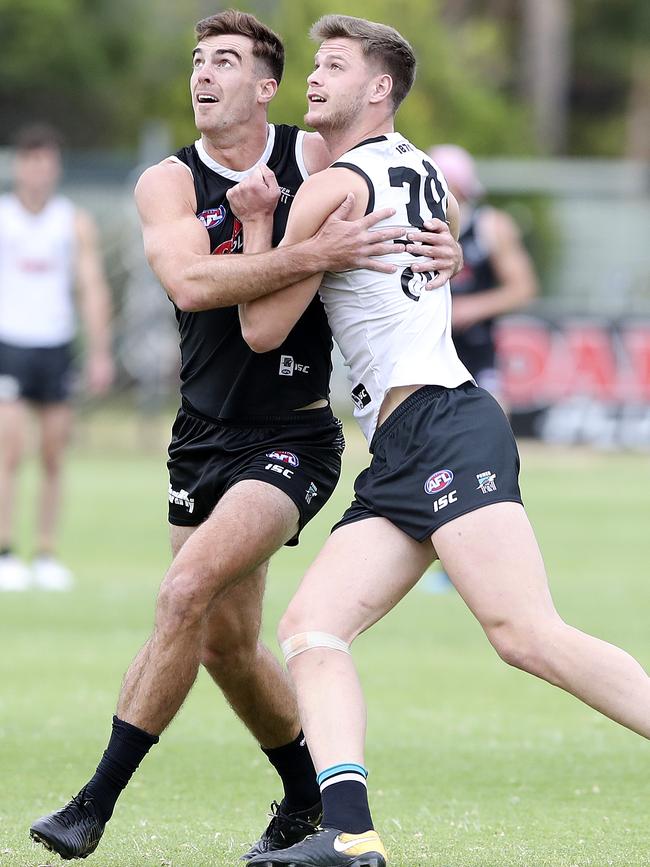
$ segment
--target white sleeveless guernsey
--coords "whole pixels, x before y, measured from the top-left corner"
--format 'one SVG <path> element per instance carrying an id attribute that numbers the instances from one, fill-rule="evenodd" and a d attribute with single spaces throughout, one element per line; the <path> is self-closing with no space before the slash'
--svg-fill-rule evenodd
<path id="1" fill-rule="evenodd" d="M 50 200 L 42 211 L 36 214 L 26 210 L 14 194 L 0 195 L 0 341 L 23 347 L 51 347 L 66 344 L 74 337 L 76 326 L 74 298 L 75 254 L 75 208 L 72 202 L 63 196 L 58 196 Z"/>
<path id="2" fill-rule="evenodd" d="M 396 386 L 433 384 L 451 388 L 473 379 L 458 357 L 451 336 L 451 296 L 449 283 L 432 291 L 423 291 L 432 274 L 413 274 L 410 267 L 416 262 L 428 261 L 407 253 L 399 253 L 383 259 L 400 267 L 395 274 L 384 274 L 362 269 L 338 273 L 326 272 L 320 290 L 332 332 L 349 370 L 355 416 L 368 441 L 372 439 L 381 405 L 388 390 Z M 367 213 L 386 207 L 397 209 L 393 217 L 376 225 L 376 229 L 391 226 L 420 227 L 423 221 L 435 217 L 445 221 L 449 190 L 442 174 L 429 157 L 396 132 L 361 143 L 339 158 L 332 166 L 353 170 L 366 180 L 370 192 Z"/>

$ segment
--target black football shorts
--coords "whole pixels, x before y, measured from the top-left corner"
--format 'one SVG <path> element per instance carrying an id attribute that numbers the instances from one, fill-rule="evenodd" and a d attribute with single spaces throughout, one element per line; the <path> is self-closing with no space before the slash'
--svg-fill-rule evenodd
<path id="1" fill-rule="evenodd" d="M 181 526 L 197 526 L 206 519 L 225 492 L 237 482 L 250 479 L 266 482 L 284 491 L 299 509 L 299 532 L 286 544 L 297 545 L 300 531 L 329 499 L 339 479 L 344 442 L 341 423 L 333 415 L 330 407 L 286 413 L 270 417 L 232 421 L 208 419 L 184 403 L 174 422 L 169 450 L 169 523 Z"/>
<path id="2" fill-rule="evenodd" d="M 522 502 L 518 483 L 519 457 L 516 443 L 509 424 L 500 406 L 489 393 L 470 382 L 452 389 L 426 385 L 408 397 L 377 430 L 370 445 L 371 463 L 355 480 L 355 500 L 334 528 L 370 517 L 385 517 L 415 540 L 423 541 L 444 524 L 459 516 L 495 502 Z"/>
<path id="3" fill-rule="evenodd" d="M 67 402 L 70 398 L 74 376 L 73 361 L 73 349 L 71 344 L 49 347 L 24 347 L 0 342 L 0 401 L 25 400 L 36 403 L 43 404 Z"/>

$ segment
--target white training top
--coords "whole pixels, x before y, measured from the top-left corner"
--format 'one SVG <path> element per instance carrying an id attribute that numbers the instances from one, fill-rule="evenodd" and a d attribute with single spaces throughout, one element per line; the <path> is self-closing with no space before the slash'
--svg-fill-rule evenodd
<path id="1" fill-rule="evenodd" d="M 379 411 L 388 390 L 396 386 L 433 384 L 451 388 L 473 379 L 458 357 L 451 337 L 451 294 L 448 282 L 437 290 L 423 291 L 432 273 L 413 274 L 410 265 L 425 260 L 404 252 L 383 258 L 400 266 L 396 274 L 384 274 L 363 269 L 325 274 L 320 289 L 332 332 L 349 370 L 355 416 L 369 443 L 376 428 Z M 448 200 L 448 190 L 443 175 L 426 154 L 416 148 L 398 133 L 391 133 L 361 143 L 338 159 L 332 166 L 347 168 L 361 175 L 368 183 L 369 197 L 367 213 L 386 207 L 396 208 L 394 217 L 376 224 L 378 229 L 390 226 L 420 227 L 424 220 L 434 217 L 445 220 Z"/>
<path id="2" fill-rule="evenodd" d="M 0 340 L 20 347 L 49 347 L 63 345 L 73 339 L 76 329 L 74 294 L 75 259 L 75 208 L 71 201 L 62 196 L 53 197 L 40 212 L 35 214 L 26 209 L 14 194 L 0 195 Z"/>

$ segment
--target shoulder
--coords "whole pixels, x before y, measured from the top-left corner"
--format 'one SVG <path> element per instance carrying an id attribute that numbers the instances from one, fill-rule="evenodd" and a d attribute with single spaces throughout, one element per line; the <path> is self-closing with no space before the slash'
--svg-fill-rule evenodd
<path id="1" fill-rule="evenodd" d="M 354 209 L 351 219 L 363 215 L 368 195 L 368 189 L 365 180 L 357 173 L 346 166 L 337 166 L 328 168 L 309 177 L 300 189 L 298 195 L 303 202 L 307 200 L 320 211 L 331 212 L 333 206 L 338 206 L 349 192 L 353 192 L 359 205 Z M 361 203 L 363 199 L 363 208 L 356 214 Z"/>
<path id="2" fill-rule="evenodd" d="M 310 175 L 323 170 L 327 168 L 332 162 L 331 154 L 327 145 L 319 133 L 309 133 L 305 132 L 303 138 L 303 152 L 304 160 L 307 171 Z"/>
<path id="3" fill-rule="evenodd" d="M 291 208 L 283 244 L 292 243 L 309 238 L 344 201 L 350 192 L 354 193 L 355 201 L 352 210 L 346 216 L 346 220 L 353 220 L 363 216 L 368 198 L 368 194 L 364 183 L 347 170 L 335 169 L 327 169 L 308 178 L 299 189 Z"/>
<path id="4" fill-rule="evenodd" d="M 179 201 L 194 205 L 196 198 L 192 173 L 188 166 L 174 158 L 170 157 L 146 169 L 140 176 L 135 187 L 135 199 L 139 208 L 145 207 L 158 201 Z"/>
<path id="5" fill-rule="evenodd" d="M 487 205 L 477 209 L 476 222 L 477 231 L 486 246 L 490 249 L 513 243 L 517 243 L 520 239 L 519 227 L 513 218 L 505 211 Z"/>

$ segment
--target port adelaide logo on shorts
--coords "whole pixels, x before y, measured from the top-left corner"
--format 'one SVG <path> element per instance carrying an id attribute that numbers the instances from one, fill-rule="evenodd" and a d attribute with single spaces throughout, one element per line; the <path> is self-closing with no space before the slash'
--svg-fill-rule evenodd
<path id="1" fill-rule="evenodd" d="M 482 493 L 489 493 L 497 490 L 496 481 L 495 483 L 496 474 L 488 470 L 476 475 L 478 483 L 477 490 L 481 490 Z"/>
<path id="2" fill-rule="evenodd" d="M 266 454 L 267 458 L 283 463 L 293 467 L 298 467 L 300 462 L 298 457 L 293 453 L 283 450 L 277 450 Z"/>
<path id="3" fill-rule="evenodd" d="M 198 218 L 207 229 L 213 228 L 221 224 L 225 220 L 226 214 L 226 210 L 224 204 L 215 209 L 208 209 L 203 211 L 197 215 Z"/>
<path id="4" fill-rule="evenodd" d="M 454 474 L 450 469 L 442 469 L 433 473 L 424 483 L 424 489 L 427 494 L 431 495 L 440 493 L 448 487 L 453 482 Z"/>

